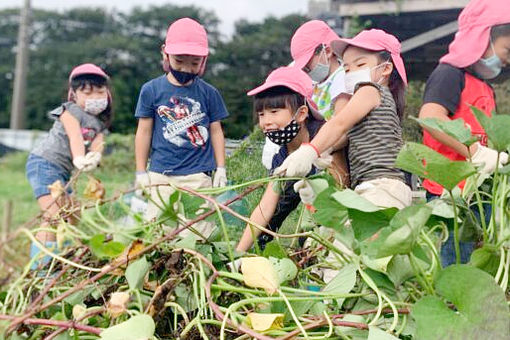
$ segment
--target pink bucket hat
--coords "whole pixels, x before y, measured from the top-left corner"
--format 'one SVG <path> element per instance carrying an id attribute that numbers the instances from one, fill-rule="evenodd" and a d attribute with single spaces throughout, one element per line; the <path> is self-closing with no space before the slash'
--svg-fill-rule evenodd
<path id="1" fill-rule="evenodd" d="M 331 45 L 334 52 L 337 56 L 342 56 L 346 48 L 350 45 L 373 51 L 388 51 L 391 55 L 392 61 L 403 82 L 407 85 L 407 78 L 403 60 L 400 54 L 401 52 L 401 45 L 398 39 L 394 36 L 385 32 L 385 31 L 377 29 L 363 30 L 357 35 L 351 39 L 340 39 L 332 42 Z"/>
<path id="2" fill-rule="evenodd" d="M 109 80 L 109 76 L 98 66 L 94 64 L 90 63 L 86 63 L 77 66 L 73 68 L 69 76 L 69 85 L 71 82 L 75 77 L 82 75 L 89 74 L 97 75 Z M 70 85 L 69 87 L 67 98 L 68 100 L 72 100 L 72 90 Z M 111 94 L 109 89 L 108 92 L 108 98 L 111 104 Z"/>
<path id="3" fill-rule="evenodd" d="M 315 50 L 319 45 L 324 44 L 328 45 L 333 41 L 341 38 L 323 21 L 317 20 L 312 20 L 305 23 L 298 28 L 292 37 L 290 46 L 292 58 L 293 58 L 295 66 L 301 69 L 308 63 L 313 56 Z"/>
<path id="4" fill-rule="evenodd" d="M 177 20 L 170 25 L 168 29 L 165 41 L 165 53 L 172 55 L 184 55 L 182 54 L 205 57 L 209 54 L 207 34 L 205 29 L 201 24 L 194 20 L 189 18 L 183 18 L 178 20 Z"/>
<path id="5" fill-rule="evenodd" d="M 324 119 L 318 111 L 316 103 L 312 100 L 313 86 L 311 78 L 301 69 L 295 66 L 283 66 L 285 67 L 280 67 L 272 71 L 268 76 L 263 84 L 251 90 L 246 94 L 249 96 L 254 96 L 270 88 L 278 86 L 284 86 L 302 95 L 306 98 L 307 103 L 311 109 L 313 116 L 317 119 L 323 120 Z"/>
<path id="6" fill-rule="evenodd" d="M 440 63 L 446 63 L 459 68 L 463 68 L 472 65 L 482 57 L 489 44 L 491 27 L 497 25 L 510 23 L 510 1 L 506 0 L 471 0 L 468 4 L 462 11 L 458 20 L 459 28 L 452 43 L 449 46 L 449 52 L 440 59 Z"/>

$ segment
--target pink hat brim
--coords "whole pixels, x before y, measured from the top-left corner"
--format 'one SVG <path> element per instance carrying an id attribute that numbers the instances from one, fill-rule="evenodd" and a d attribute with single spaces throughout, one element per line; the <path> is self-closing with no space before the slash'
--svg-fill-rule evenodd
<path id="1" fill-rule="evenodd" d="M 187 44 L 183 43 L 178 44 L 166 45 L 164 50 L 166 54 L 173 55 L 189 55 L 205 57 L 209 54 L 208 47 L 200 46 L 194 43 Z"/>
<path id="2" fill-rule="evenodd" d="M 313 49 L 303 53 L 300 57 L 294 60 L 294 66 L 300 69 L 303 69 L 309 62 L 312 59 L 315 49 Z"/>
<path id="3" fill-rule="evenodd" d="M 369 42 L 364 42 L 356 41 L 353 39 L 342 39 L 331 42 L 331 46 L 333 51 L 338 57 L 342 57 L 343 54 L 348 46 L 353 46 L 368 50 L 375 51 L 387 51 L 385 48 L 380 47 L 376 48 Z M 405 68 L 404 63 L 402 58 L 399 54 L 395 54 L 388 51 L 391 54 L 392 59 L 393 63 L 405 85 L 407 86 L 407 77 Z"/>
<path id="4" fill-rule="evenodd" d="M 485 26 L 477 26 L 467 30 L 459 31 L 457 32 L 453 41 L 449 46 L 449 52 L 440 59 L 440 63 L 446 63 L 458 68 L 465 68 L 477 62 L 483 55 L 489 45 L 490 37 L 490 27 Z"/>
<path id="5" fill-rule="evenodd" d="M 288 88 L 294 91 L 295 92 L 300 93 L 300 89 L 297 88 L 284 82 L 280 82 L 274 81 L 276 82 L 266 82 L 263 84 L 253 89 L 248 92 L 247 93 L 248 96 L 253 96 L 258 94 L 270 88 L 278 86 L 283 86 Z"/>

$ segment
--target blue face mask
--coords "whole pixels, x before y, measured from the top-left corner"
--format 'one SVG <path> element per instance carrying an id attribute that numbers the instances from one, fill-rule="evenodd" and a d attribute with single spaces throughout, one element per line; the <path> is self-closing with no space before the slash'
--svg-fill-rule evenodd
<path id="1" fill-rule="evenodd" d="M 482 58 L 477 62 L 473 65 L 473 69 L 476 74 L 483 79 L 492 79 L 497 77 L 501 73 L 502 69 L 502 63 L 500 58 L 496 55 L 493 44 L 491 41 L 491 46 L 493 53 L 493 55 L 487 58 Z"/>
<path id="2" fill-rule="evenodd" d="M 191 81 L 197 77 L 197 74 L 195 73 L 184 72 L 175 70 L 170 66 L 170 71 L 176 80 L 181 84 L 186 84 L 190 81 Z"/>

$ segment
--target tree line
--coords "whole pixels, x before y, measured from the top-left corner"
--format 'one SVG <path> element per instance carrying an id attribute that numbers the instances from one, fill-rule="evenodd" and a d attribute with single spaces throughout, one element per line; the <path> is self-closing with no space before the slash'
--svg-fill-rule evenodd
<path id="1" fill-rule="evenodd" d="M 25 128 L 30 129 L 48 129 L 52 123 L 47 117 L 47 112 L 62 102 L 67 95 L 67 77 L 73 66 L 86 62 L 96 63 L 104 68 L 112 77 L 112 84 L 115 101 L 115 118 L 112 131 L 122 133 L 134 133 L 136 126 L 134 112 L 140 88 L 144 82 L 162 74 L 160 50 L 169 24 L 180 17 L 191 17 L 202 23 L 207 28 L 211 53 L 208 60 L 207 71 L 204 78 L 220 90 L 231 116 L 224 123 L 226 137 L 240 138 L 250 133 L 254 123 L 251 100 L 246 95 L 246 91 L 258 85 L 272 69 L 288 63 L 291 59 L 289 48 L 290 39 L 294 31 L 308 19 L 300 15 L 289 15 L 281 18 L 269 17 L 257 24 L 242 19 L 236 23 L 232 38 L 228 40 L 222 39 L 218 28 L 220 21 L 214 12 L 191 6 L 170 5 L 135 8 L 128 12 L 119 12 L 97 8 L 77 8 L 59 12 L 34 9 L 32 13 L 30 36 L 30 55 L 28 72 Z M 17 32 L 19 21 L 19 9 L 7 9 L 0 12 L 0 128 L 8 128 L 13 87 Z"/>

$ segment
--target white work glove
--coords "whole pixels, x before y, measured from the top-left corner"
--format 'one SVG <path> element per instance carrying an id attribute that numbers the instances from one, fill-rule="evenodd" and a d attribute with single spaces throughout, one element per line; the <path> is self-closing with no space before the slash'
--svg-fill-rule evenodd
<path id="1" fill-rule="evenodd" d="M 242 259 L 240 258 L 233 261 L 234 262 L 229 262 L 226 264 L 227 268 L 231 271 L 239 272 L 241 267 L 242 261 Z"/>
<path id="2" fill-rule="evenodd" d="M 508 162 L 508 154 L 502 151 L 499 155 L 499 164 L 497 164 L 498 158 L 498 152 L 492 149 L 481 145 L 482 144 L 477 143 L 477 149 L 471 158 L 472 163 L 477 166 L 481 166 L 481 172 L 484 174 L 490 174 L 494 172 L 497 166 L 500 168 Z"/>
<path id="3" fill-rule="evenodd" d="M 284 161 L 281 166 L 275 169 L 274 174 L 277 175 L 289 177 L 303 177 L 307 175 L 311 170 L 314 163 L 319 157 L 319 155 L 315 148 L 310 144 L 302 144 L 299 148 L 288 156 Z"/>
<path id="4" fill-rule="evenodd" d="M 85 156 L 85 158 L 89 163 L 89 164 L 92 168 L 93 169 L 97 167 L 101 161 L 102 155 L 100 152 L 94 151 L 90 151 L 92 152 L 88 152 Z"/>
<path id="5" fill-rule="evenodd" d="M 225 167 L 217 167 L 213 177 L 213 187 L 225 187 L 227 184 L 227 178 L 226 171 Z"/>
<path id="6" fill-rule="evenodd" d="M 316 168 L 320 170 L 326 169 L 326 168 L 330 167 L 333 160 L 333 156 L 331 154 L 332 148 L 331 148 L 326 151 L 322 153 L 318 159 L 313 163 Z"/>
<path id="7" fill-rule="evenodd" d="M 135 195 L 140 196 L 142 196 L 144 188 L 150 185 L 150 178 L 148 172 L 142 171 L 138 171 L 136 172 L 135 183 L 135 187 L 137 190 L 135 191 Z"/>
<path id="8" fill-rule="evenodd" d="M 314 191 L 312 187 L 307 180 L 300 180 L 295 183 L 293 187 L 294 191 L 298 193 L 300 197 L 302 202 L 307 205 L 312 205 L 316 198 L 315 192 Z"/>

